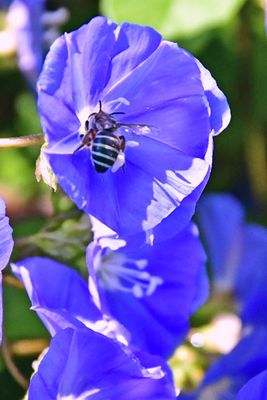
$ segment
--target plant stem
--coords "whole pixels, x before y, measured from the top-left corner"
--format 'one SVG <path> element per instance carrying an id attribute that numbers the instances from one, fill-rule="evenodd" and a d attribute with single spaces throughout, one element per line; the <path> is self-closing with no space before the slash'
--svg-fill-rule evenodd
<path id="1" fill-rule="evenodd" d="M 0 138 L 0 148 L 21 147 L 26 147 L 37 144 L 42 144 L 44 141 L 44 136 L 41 132 L 40 134 L 34 134 L 25 136 L 17 137 L 4 138 Z"/>
<path id="2" fill-rule="evenodd" d="M 11 354 L 8 342 L 5 336 L 3 337 L 2 350 L 2 354 L 7 368 L 12 376 L 15 380 L 22 388 L 26 390 L 28 387 L 28 381 L 24 376 L 19 370 L 15 364 Z"/>

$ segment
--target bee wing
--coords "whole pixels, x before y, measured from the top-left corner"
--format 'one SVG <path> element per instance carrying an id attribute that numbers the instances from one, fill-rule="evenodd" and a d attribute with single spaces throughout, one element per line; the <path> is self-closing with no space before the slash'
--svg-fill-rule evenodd
<path id="1" fill-rule="evenodd" d="M 121 134 L 126 133 L 131 133 L 137 135 L 144 135 L 148 136 L 152 135 L 154 136 L 158 134 L 159 130 L 156 128 L 152 126 L 143 124 L 119 124 L 118 129 L 118 130 Z"/>

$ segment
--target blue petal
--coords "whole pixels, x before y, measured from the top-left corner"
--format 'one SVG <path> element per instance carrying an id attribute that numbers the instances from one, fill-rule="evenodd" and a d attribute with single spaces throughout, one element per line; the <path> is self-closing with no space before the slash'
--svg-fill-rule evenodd
<path id="1" fill-rule="evenodd" d="M 42 41 L 42 26 L 41 19 L 44 8 L 44 0 L 13 0 L 9 9 L 7 18 L 15 31 L 15 36 L 18 59 L 18 64 L 21 70 L 25 75 L 32 87 L 35 88 L 37 80 L 43 64 Z"/>
<path id="2" fill-rule="evenodd" d="M 171 145 L 196 157 L 204 157 L 208 144 L 209 135 L 211 132 L 208 103 L 201 83 L 199 70 L 193 57 L 173 43 L 163 41 L 155 52 L 130 73 L 121 79 L 111 89 L 107 87 L 103 94 L 103 107 L 107 104 L 116 100 L 119 106 L 116 110 L 125 112 L 125 116 L 119 118 L 119 122 L 134 123 L 140 123 L 156 127 L 159 133 L 151 133 L 154 138 L 164 143 Z"/>
<path id="3" fill-rule="evenodd" d="M 9 218 L 5 216 L 5 205 L 4 201 L 0 198 L 0 271 L 4 269 L 8 263 L 9 260 L 13 249 L 12 229 L 9 224 Z"/>
<path id="4" fill-rule="evenodd" d="M 125 170 L 121 169 L 115 173 L 108 171 L 104 174 L 97 173 L 92 165 L 89 149 L 85 149 L 74 155 L 56 155 L 47 153 L 51 166 L 57 177 L 60 184 L 64 190 L 79 207 L 99 220 L 120 235 L 133 234 L 145 230 L 153 229 L 157 225 L 176 208 L 180 206 L 183 200 L 192 193 L 197 186 L 201 185 L 209 170 L 209 164 L 203 160 L 189 157 L 175 149 L 147 137 L 139 137 L 139 147 L 126 149 L 126 161 Z M 185 219 L 191 219 L 191 209 L 189 215 L 185 213 Z M 159 155 L 158 163 L 155 163 L 155 154 Z M 131 139 L 133 135 L 126 135 Z M 182 229 L 178 225 L 177 230 Z"/>
<path id="5" fill-rule="evenodd" d="M 238 400 L 251 400 L 252 392 L 253 394 L 253 400 L 263 400 L 267 398 L 267 372 L 266 370 L 264 371 L 247 382 L 243 388 L 242 388 L 238 394 L 237 399 Z"/>
<path id="6" fill-rule="evenodd" d="M 241 308 L 241 317 L 244 324 L 267 324 L 267 319 L 266 311 L 267 303 L 266 283 L 267 277 L 267 266 L 266 262 L 267 258 L 267 229 L 261 226 L 249 224 L 244 228 L 244 243 L 242 255 L 235 283 L 235 292 Z"/>
<path id="7" fill-rule="evenodd" d="M 163 282 L 151 293 L 138 298 L 131 289 L 127 292 L 106 287 L 101 280 L 101 266 L 97 265 L 101 254 L 101 250 L 96 243 L 90 244 L 88 261 L 89 273 L 95 276 L 94 267 L 99 273 L 98 289 L 100 294 L 100 301 L 104 312 L 110 314 L 125 326 L 132 334 L 132 344 L 153 354 L 157 354 L 167 359 L 179 344 L 183 341 L 187 332 L 189 319 L 192 313 L 207 299 L 208 289 L 207 276 L 205 270 L 205 255 L 197 235 L 197 231 L 194 226 L 190 226 L 174 238 L 152 246 L 146 245 L 137 249 L 135 240 L 133 246 L 129 238 L 127 245 L 112 254 L 123 255 L 130 263 L 134 260 L 147 260 L 147 266 L 143 271 L 153 277 L 159 278 Z M 112 274 L 112 265 L 110 265 L 110 274 Z M 90 256 L 94 256 L 94 260 L 90 260 Z M 139 268 L 135 267 L 137 273 Z"/>
<path id="8" fill-rule="evenodd" d="M 267 368 L 267 331 L 265 327 L 263 327 L 253 331 L 248 335 L 244 337 L 230 353 L 218 359 L 208 370 L 199 388 L 193 393 L 187 395 L 182 393 L 177 399 L 186 400 L 211 399 L 221 400 L 236 399 L 237 394 L 242 387 L 247 381 Z"/>
<path id="9" fill-rule="evenodd" d="M 201 73 L 201 78 L 202 82 L 209 105 L 210 109 L 210 123 L 213 130 L 213 134 L 217 135 L 225 129 L 228 125 L 230 121 L 231 117 L 230 109 L 226 98 L 222 91 L 218 87 L 215 80 L 211 75 L 209 71 L 197 60 L 196 61 Z"/>
<path id="10" fill-rule="evenodd" d="M 1 271 L 5 268 L 9 261 L 13 248 L 14 243 L 12 237 L 12 229 L 9 224 L 9 219 L 5 215 L 5 205 L 4 201 L 0 197 L 0 345 L 2 341 L 2 322 L 3 318 L 2 297 L 2 275 Z"/>
<path id="11" fill-rule="evenodd" d="M 45 61 L 42 72 L 38 81 L 38 91 L 43 95 L 39 95 L 38 100 L 38 105 L 40 112 L 42 124 L 49 140 L 49 144 L 53 145 L 67 136 L 67 135 L 78 131 L 80 124 L 75 112 L 72 96 L 71 86 L 66 82 L 70 82 L 71 76 L 70 71 L 66 66 L 68 55 L 68 51 L 64 35 L 55 41 L 51 47 L 51 50 L 48 54 Z"/>
<path id="12" fill-rule="evenodd" d="M 236 395 L 238 390 L 251 378 L 267 368 L 267 331 L 265 327 L 253 331 L 249 336 L 244 337 L 232 351 L 228 355 L 221 357 L 208 371 L 201 386 L 203 390 L 207 386 L 223 380 L 224 378 L 228 379 L 230 383 L 228 391 L 232 393 L 232 395 Z"/>
<path id="13" fill-rule="evenodd" d="M 172 383 L 165 374 L 159 378 L 144 369 L 137 358 L 127 350 L 127 351 L 116 342 L 90 330 L 75 330 L 67 329 L 60 332 L 52 339 L 48 353 L 44 357 L 36 373 L 31 380 L 28 396 L 29 400 L 53 399 L 58 398 L 99 400 L 103 399 L 118 400 L 134 400 L 138 399 L 147 400 L 155 399 L 174 400 L 175 395 Z"/>
<path id="14" fill-rule="evenodd" d="M 233 196 L 226 194 L 213 194 L 202 197 L 198 205 L 197 214 L 200 230 L 207 245 L 207 249 L 211 264 L 215 287 L 219 290 L 231 290 L 233 289 L 239 264 L 243 242 L 243 227 L 244 211 L 239 202 Z"/>
<path id="15" fill-rule="evenodd" d="M 136 67 L 147 59 L 158 47 L 162 39 L 160 34 L 153 29 L 149 27 L 124 22 L 122 25 L 116 28 L 116 41 L 113 52 L 110 69 L 110 77 L 105 88 L 104 93 L 109 92 L 118 82 L 127 77 Z"/>
<path id="16" fill-rule="evenodd" d="M 96 308 L 90 295 L 88 289 L 86 282 L 80 277 L 76 271 L 48 258 L 32 257 L 18 262 L 12 265 L 12 270 L 16 275 L 24 284 L 31 301 L 32 307 L 37 313 L 51 334 L 52 336 L 59 330 L 74 326 L 85 326 L 82 324 L 89 324 L 102 319 L 102 313 Z"/>

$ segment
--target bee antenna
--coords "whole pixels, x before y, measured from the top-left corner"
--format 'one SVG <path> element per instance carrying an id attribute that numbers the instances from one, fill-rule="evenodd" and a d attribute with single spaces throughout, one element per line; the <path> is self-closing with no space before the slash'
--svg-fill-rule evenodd
<path id="1" fill-rule="evenodd" d="M 102 102 L 103 101 L 99 100 L 99 109 L 100 107 L 99 111 L 102 111 Z"/>

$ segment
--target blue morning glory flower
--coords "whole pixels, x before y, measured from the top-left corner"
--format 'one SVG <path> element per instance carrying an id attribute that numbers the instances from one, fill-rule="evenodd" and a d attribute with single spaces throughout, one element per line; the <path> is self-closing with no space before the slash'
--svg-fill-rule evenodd
<path id="1" fill-rule="evenodd" d="M 136 239 L 132 242 L 130 237 L 125 245 L 120 239 L 117 247 L 114 238 L 103 237 L 91 243 L 88 248 L 87 261 L 89 270 L 90 288 L 98 305 L 104 313 L 110 315 L 124 325 L 131 334 L 131 345 L 138 347 L 147 352 L 168 358 L 179 344 L 183 341 L 188 330 L 190 317 L 207 298 L 208 294 L 208 282 L 205 267 L 205 254 L 199 240 L 196 226 L 191 225 L 173 238 L 151 246 L 147 244 L 138 247 Z"/>
<path id="2" fill-rule="evenodd" d="M 238 392 L 247 381 L 263 371 L 267 368 L 267 332 L 266 327 L 261 327 L 254 330 L 248 335 L 244 337 L 230 353 L 218 359 L 208 370 L 200 386 L 196 392 L 189 395 L 182 394 L 177 398 L 180 400 L 206 400 L 210 399 L 215 400 L 235 400 Z"/>
<path id="3" fill-rule="evenodd" d="M 9 30 L 10 30 L 14 37 L 19 67 L 31 85 L 35 87 L 37 80 L 43 64 L 43 50 L 42 41 L 43 29 L 41 19 L 44 9 L 44 0 L 13 0 L 8 10 L 7 21 Z"/>
<path id="4" fill-rule="evenodd" d="M 2 52 L 17 52 L 18 65 L 20 69 L 25 76 L 32 88 L 35 88 L 37 80 L 42 68 L 44 55 L 51 43 L 59 36 L 58 27 L 67 20 L 68 16 L 66 9 L 62 8 L 52 12 L 45 12 L 45 0 L 14 0 L 10 1 L 6 1 L 2 4 L 3 8 L 8 6 L 6 21 L 6 28 L 3 34 L 5 35 L 2 40 L 5 41 L 5 45 L 0 50 Z"/>
<path id="5" fill-rule="evenodd" d="M 104 315 L 96 306 L 89 292 L 87 283 L 76 271 L 58 262 L 48 258 L 42 257 L 30 257 L 11 265 L 12 271 L 24 285 L 32 304 L 32 308 L 38 315 L 52 336 L 53 336 L 60 330 L 68 328 L 75 328 L 89 327 L 108 336 L 119 338 L 125 343 L 127 343 L 128 332 L 115 321 Z"/>
<path id="6" fill-rule="evenodd" d="M 114 400 L 175 400 L 175 395 L 173 384 L 168 373 L 159 365 L 152 366 L 154 360 L 147 356 L 143 364 L 143 359 L 138 358 L 125 347 L 115 341 L 89 329 L 79 329 L 75 330 L 68 328 L 59 332 L 51 341 L 49 350 L 42 359 L 37 371 L 33 376 L 30 383 L 28 394 L 28 400 L 52 400 L 56 399 L 67 400 L 101 400 L 105 399 Z"/>
<path id="7" fill-rule="evenodd" d="M 9 261 L 13 248 L 12 229 L 9 224 L 9 220 L 5 213 L 5 205 L 4 201 L 0 197 L 0 344 L 2 340 L 2 318 L 3 320 L 2 311 L 2 276 L 1 271 L 5 268 Z"/>
<path id="8" fill-rule="evenodd" d="M 129 347 L 125 347 L 122 343 L 127 344 L 127 331 L 113 320 L 104 316 L 94 304 L 86 283 L 76 271 L 48 258 L 33 257 L 18 262 L 12 265 L 13 272 L 24 284 L 32 304 L 32 309 L 36 311 L 54 338 L 51 342 L 50 348 L 32 379 L 29 390 L 29 399 L 64 399 L 99 399 L 103 398 L 118 399 L 125 395 L 127 389 L 134 398 L 145 399 L 151 397 L 157 399 L 175 399 L 171 372 L 164 360 L 138 351 L 133 354 Z"/>
<path id="9" fill-rule="evenodd" d="M 252 392 L 253 394 L 253 400 L 263 400 L 267 398 L 267 369 L 247 382 L 238 394 L 237 399 L 238 400 L 251 400 Z"/>
<path id="10" fill-rule="evenodd" d="M 226 194 L 212 194 L 204 197 L 200 200 L 197 212 L 200 229 L 207 245 L 207 250 L 210 261 L 214 287 L 216 292 L 233 292 L 238 305 L 239 311 L 244 324 L 259 323 L 267 324 L 266 308 L 267 306 L 267 297 L 265 284 L 267 277 L 267 229 L 262 226 L 254 224 L 249 224 L 245 222 L 245 213 L 243 207 L 233 196 Z"/>
<path id="11" fill-rule="evenodd" d="M 79 29 L 63 36 L 54 43 L 46 59 L 38 84 L 39 97 L 38 101 L 42 124 L 48 143 L 46 155 L 59 183 L 79 208 L 92 215 L 120 235 L 134 234 L 143 231 L 150 232 L 176 209 L 180 210 L 181 218 L 177 218 L 176 231 L 181 230 L 189 221 L 194 211 L 195 204 L 209 176 L 212 160 L 212 137 L 226 127 L 231 117 L 226 99 L 207 70 L 190 54 L 173 43 L 162 40 L 161 36 L 151 28 L 127 23 L 118 25 L 103 17 L 97 17 Z"/>

